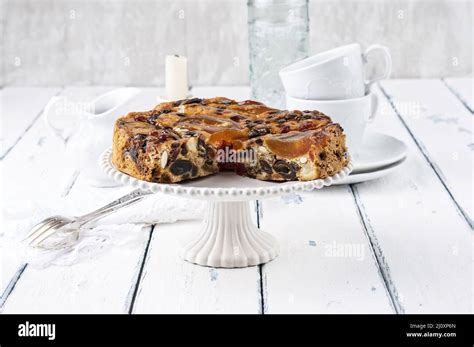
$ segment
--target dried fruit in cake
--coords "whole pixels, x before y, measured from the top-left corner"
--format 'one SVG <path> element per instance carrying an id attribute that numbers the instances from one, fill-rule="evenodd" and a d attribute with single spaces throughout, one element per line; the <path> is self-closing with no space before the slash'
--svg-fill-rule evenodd
<path id="1" fill-rule="evenodd" d="M 271 108 L 261 103 L 250 100 L 239 102 L 222 97 L 207 99 L 196 98 L 163 103 L 146 112 L 133 112 L 116 120 L 114 132 L 112 161 L 119 170 L 136 178 L 152 182 L 171 183 L 214 174 L 222 170 L 233 170 L 238 174 L 262 180 L 282 181 L 295 180 L 310 180 L 332 176 L 349 163 L 343 130 L 327 116 L 317 111 L 283 111 Z"/>

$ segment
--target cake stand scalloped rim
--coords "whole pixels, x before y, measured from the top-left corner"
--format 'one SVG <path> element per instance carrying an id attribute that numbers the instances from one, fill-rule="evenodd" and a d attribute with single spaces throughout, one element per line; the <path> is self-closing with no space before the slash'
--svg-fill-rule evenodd
<path id="1" fill-rule="evenodd" d="M 204 266 L 231 268 L 238 268 L 263 264 L 276 258 L 280 252 L 277 240 L 271 235 L 257 228 L 251 220 L 250 213 L 250 207 L 247 201 L 322 188 L 328 186 L 349 175 L 353 168 L 351 161 L 339 173 L 327 178 L 304 182 L 298 181 L 278 183 L 270 181 L 268 186 L 260 187 L 243 187 L 221 188 L 186 186 L 182 184 L 165 184 L 148 182 L 134 178 L 117 170 L 111 162 L 112 149 L 110 148 L 101 155 L 100 164 L 106 174 L 121 183 L 157 193 L 171 194 L 188 198 L 207 200 L 208 206 L 201 230 L 195 238 L 188 242 L 181 253 L 182 258 L 186 261 Z"/>
<path id="2" fill-rule="evenodd" d="M 272 186 L 264 187 L 216 188 L 200 187 L 189 187 L 174 183 L 170 184 L 156 183 L 140 180 L 121 172 L 114 167 L 111 161 L 112 148 L 108 148 L 100 157 L 100 165 L 107 175 L 119 182 L 123 184 L 128 185 L 157 193 L 162 193 L 208 200 L 235 201 L 241 201 L 258 199 L 293 193 L 296 192 L 309 191 L 331 185 L 349 175 L 353 168 L 351 160 L 341 171 L 332 176 L 322 179 L 318 179 L 310 181 L 273 182 Z"/>

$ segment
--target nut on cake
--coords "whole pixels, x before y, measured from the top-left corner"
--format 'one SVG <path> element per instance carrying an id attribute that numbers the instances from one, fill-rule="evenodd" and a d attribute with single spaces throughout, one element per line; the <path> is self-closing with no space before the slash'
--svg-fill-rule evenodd
<path id="1" fill-rule="evenodd" d="M 282 111 L 251 100 L 239 102 L 222 97 L 206 99 L 197 98 L 161 103 L 152 110 L 144 112 L 132 112 L 117 119 L 114 130 L 112 161 L 117 169 L 133 177 L 150 182 L 173 183 L 214 174 L 224 170 L 231 170 L 240 175 L 267 181 L 287 181 L 298 180 L 305 181 L 332 176 L 348 164 L 348 157 L 343 130 L 339 124 L 333 123 L 329 117 L 317 111 Z"/>

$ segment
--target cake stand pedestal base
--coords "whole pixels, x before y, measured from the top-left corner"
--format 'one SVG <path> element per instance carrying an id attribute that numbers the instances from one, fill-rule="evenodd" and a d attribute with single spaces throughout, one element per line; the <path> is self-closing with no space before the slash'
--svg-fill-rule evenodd
<path id="1" fill-rule="evenodd" d="M 265 263 L 275 258 L 279 252 L 279 247 L 274 237 L 269 234 L 258 229 L 251 220 L 249 201 L 210 201 L 207 208 L 207 212 L 203 222 L 199 236 L 187 244 L 182 251 L 182 256 L 186 261 L 204 266 L 230 268 L 251 266 Z"/>

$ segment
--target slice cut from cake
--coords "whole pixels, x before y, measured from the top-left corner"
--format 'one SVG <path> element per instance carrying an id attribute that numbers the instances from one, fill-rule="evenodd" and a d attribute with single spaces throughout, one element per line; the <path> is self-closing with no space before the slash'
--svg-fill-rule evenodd
<path id="1" fill-rule="evenodd" d="M 152 182 L 171 183 L 214 174 L 224 170 L 234 170 L 237 174 L 262 180 L 281 181 L 299 180 L 304 181 L 332 176 L 348 164 L 348 157 L 343 130 L 339 124 L 333 123 L 329 117 L 317 111 L 283 111 L 267 107 L 261 103 L 250 100 L 239 102 L 222 97 L 207 99 L 196 98 L 163 103 L 146 112 L 133 112 L 116 120 L 114 132 L 112 161 L 117 169 L 136 178 Z"/>

